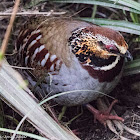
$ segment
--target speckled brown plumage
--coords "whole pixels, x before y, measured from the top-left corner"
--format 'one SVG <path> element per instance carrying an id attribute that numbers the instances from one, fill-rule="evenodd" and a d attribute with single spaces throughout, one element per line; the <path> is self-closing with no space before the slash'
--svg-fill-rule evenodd
<path id="1" fill-rule="evenodd" d="M 43 80 L 38 87 L 43 95 L 44 91 L 45 94 L 50 93 L 49 95 L 53 95 L 62 92 L 71 91 L 71 93 L 60 96 L 54 99 L 58 104 L 70 106 L 76 105 L 85 104 L 102 96 L 101 92 L 107 94 L 112 91 L 119 81 L 123 70 L 124 62 L 124 57 L 127 51 L 128 46 L 123 37 L 120 33 L 108 28 L 100 27 L 91 23 L 83 21 L 68 18 L 44 17 L 33 17 L 27 22 L 21 30 L 18 37 L 16 45 L 17 55 L 17 60 L 20 64 L 20 66 L 27 66 L 35 69 L 26 72 L 26 77 L 29 81 L 32 86 L 35 86 L 37 81 L 40 77 L 44 76 Z M 122 118 L 115 116 L 111 116 L 108 114 L 104 114 L 98 111 L 94 108 L 87 104 L 86 106 L 95 116 L 100 122 L 104 124 L 106 119 L 110 119 L 123 120 Z M 108 113 L 110 112 L 111 108 L 110 106 Z M 116 101 L 113 101 L 112 107 L 113 105 Z"/>
<path id="2" fill-rule="evenodd" d="M 21 30 L 18 37 L 16 47 L 18 51 L 18 57 L 22 66 L 26 66 L 36 68 L 32 72 L 35 77 L 39 78 L 41 68 L 41 75 L 47 73 L 53 75 L 52 80 L 52 85 L 44 84 L 43 87 L 46 86 L 45 91 L 50 92 L 54 94 L 61 92 L 72 90 L 94 90 L 104 92 L 109 93 L 116 85 L 120 79 L 124 63 L 124 58 L 122 57 L 127 51 L 128 47 L 123 37 L 120 33 L 108 28 L 100 27 L 88 22 L 66 18 L 57 18 L 39 17 L 35 18 L 33 17 L 27 22 Z M 82 93 L 78 92 L 77 94 L 70 94 L 62 96 L 57 98 L 56 101 L 61 104 L 73 105 L 86 103 L 93 100 L 97 99 L 100 93 L 92 93 L 94 94 L 84 92 Z M 46 76 L 46 84 L 48 80 Z"/>

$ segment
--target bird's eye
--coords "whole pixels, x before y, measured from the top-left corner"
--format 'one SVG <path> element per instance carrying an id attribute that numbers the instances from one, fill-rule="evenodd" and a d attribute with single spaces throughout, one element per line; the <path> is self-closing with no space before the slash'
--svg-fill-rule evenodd
<path id="1" fill-rule="evenodd" d="M 99 45 L 101 49 L 106 50 L 109 52 L 117 54 L 118 52 L 119 54 L 119 49 L 114 45 L 113 44 L 109 45 L 104 44 L 102 41 L 98 41 L 98 45 Z"/>
<path id="2" fill-rule="evenodd" d="M 116 54 L 119 53 L 119 49 L 114 45 L 106 45 L 106 48 L 109 52 L 116 53 Z"/>

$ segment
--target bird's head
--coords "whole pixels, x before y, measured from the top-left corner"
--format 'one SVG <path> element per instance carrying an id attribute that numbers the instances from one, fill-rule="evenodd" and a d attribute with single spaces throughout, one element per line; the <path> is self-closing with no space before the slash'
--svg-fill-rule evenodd
<path id="1" fill-rule="evenodd" d="M 123 37 L 120 33 L 108 28 L 96 26 L 94 25 L 92 26 L 80 29 L 77 29 L 72 32 L 72 35 L 69 39 L 70 46 L 72 47 L 72 52 L 74 53 L 81 63 L 92 66 L 96 68 L 96 67 L 100 69 L 107 70 L 113 68 L 119 61 L 121 57 L 131 57 L 131 56 L 127 50 L 128 48 L 128 46 Z M 111 66 L 109 67 L 106 66 Z"/>

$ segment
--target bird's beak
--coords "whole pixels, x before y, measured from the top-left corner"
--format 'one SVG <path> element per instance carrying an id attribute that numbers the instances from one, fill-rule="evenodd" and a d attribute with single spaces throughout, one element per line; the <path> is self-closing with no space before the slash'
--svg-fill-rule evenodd
<path id="1" fill-rule="evenodd" d="M 133 59 L 133 58 L 130 52 L 127 50 L 125 54 L 124 53 L 124 57 L 128 60 L 126 61 L 132 61 Z"/>
<path id="2" fill-rule="evenodd" d="M 133 58 L 130 52 L 127 50 L 125 54 L 119 53 L 116 54 L 118 55 L 125 58 L 127 62 L 128 61 L 132 61 L 133 59 Z"/>

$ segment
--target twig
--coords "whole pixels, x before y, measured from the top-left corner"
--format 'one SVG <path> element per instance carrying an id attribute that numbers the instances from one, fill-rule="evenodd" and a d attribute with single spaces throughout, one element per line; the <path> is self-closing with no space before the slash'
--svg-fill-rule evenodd
<path id="1" fill-rule="evenodd" d="M 17 13 L 20 1 L 21 0 L 16 0 L 15 3 L 12 14 L 10 20 L 9 24 L 6 31 L 2 44 L 0 52 L 0 66 L 1 68 L 3 57 L 4 57 L 8 42 L 10 34 L 12 29 L 16 14 Z"/>
<path id="2" fill-rule="evenodd" d="M 10 66 L 9 65 L 5 65 L 5 66 L 14 68 L 16 69 L 29 70 L 34 70 L 36 68 L 27 67 L 23 67 L 10 65 Z"/>
<path id="3" fill-rule="evenodd" d="M 16 16 L 22 16 L 35 15 L 47 15 L 51 13 L 49 12 L 43 12 L 34 11 L 30 12 L 20 12 L 16 13 Z M 14 14 L 12 13 L 8 13 L 0 12 L 0 16 L 10 16 Z M 53 12 L 50 14 L 57 15 L 61 15 L 67 13 L 65 12 Z"/>

